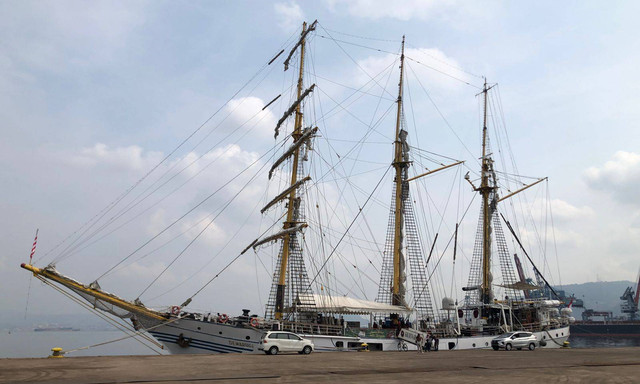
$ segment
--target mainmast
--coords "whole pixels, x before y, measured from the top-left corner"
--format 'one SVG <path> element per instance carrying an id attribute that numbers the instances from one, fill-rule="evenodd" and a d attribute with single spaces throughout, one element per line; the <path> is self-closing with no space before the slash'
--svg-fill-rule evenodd
<path id="1" fill-rule="evenodd" d="M 394 143 L 394 152 L 392 164 L 395 171 L 388 223 L 378 295 L 376 301 L 406 308 L 410 306 L 415 311 L 417 320 L 420 327 L 425 328 L 434 321 L 434 312 L 423 259 L 423 251 L 418 231 L 418 227 L 410 193 L 410 186 L 409 182 L 449 167 L 447 166 L 432 170 L 409 179 L 408 172 L 411 164 L 410 157 L 410 148 L 407 141 L 408 133 L 403 127 L 404 122 L 403 97 L 405 57 L 405 39 L 403 35 L 400 59 L 400 74 L 398 87 L 397 110 Z M 411 288 L 411 304 L 407 302 L 407 294 Z M 412 278 L 409 285 L 409 274 Z"/>
<path id="2" fill-rule="evenodd" d="M 403 90 L 404 50 L 405 38 L 403 35 L 400 63 L 400 75 L 398 96 L 397 103 L 397 113 L 395 139 L 395 153 L 393 165 L 395 169 L 395 213 L 394 241 L 393 252 L 393 270 L 392 305 L 406 305 L 404 296 L 405 292 L 404 282 L 403 241 L 403 203 L 402 199 L 403 185 L 403 171 L 408 165 L 403 156 L 403 141 L 401 137 L 402 102 Z"/>
<path id="3" fill-rule="evenodd" d="M 279 274 L 276 294 L 275 313 L 275 317 L 278 321 L 283 318 L 286 282 L 286 274 L 291 245 L 291 232 L 284 235 L 282 252 L 279 265 Z M 289 193 L 286 220 L 283 224 L 283 230 L 287 230 L 298 225 L 298 213 L 299 201 L 296 195 L 297 188 L 294 187 L 297 183 L 300 148 L 299 146 L 293 151 L 293 163 L 291 173 L 291 183 L 290 181 L 291 192 Z M 304 21 L 301 35 L 300 46 L 300 57 L 299 74 L 297 86 L 297 98 L 299 101 L 303 93 L 304 56 L 305 54 L 305 39 L 307 24 Z M 303 114 L 299 102 L 295 108 L 295 124 L 292 136 L 295 142 L 302 136 L 302 130 Z"/>

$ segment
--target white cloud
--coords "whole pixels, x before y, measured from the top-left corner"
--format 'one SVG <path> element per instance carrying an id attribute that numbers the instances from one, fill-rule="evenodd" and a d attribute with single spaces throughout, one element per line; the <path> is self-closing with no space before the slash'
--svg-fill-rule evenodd
<path id="1" fill-rule="evenodd" d="M 335 13 L 347 13 L 352 16 L 374 20 L 389 18 L 403 21 L 416 20 L 426 21 L 427 20 L 443 20 L 459 27 L 464 27 L 459 20 L 463 16 L 471 17 L 489 13 L 487 9 L 489 5 L 478 6 L 473 2 L 467 2 L 456 0 L 408 0 L 400 2 L 395 2 L 384 0 L 327 0 L 330 9 Z"/>
<path id="2" fill-rule="evenodd" d="M 55 73 L 70 71 L 74 67 L 88 65 L 103 65 L 110 61 L 119 48 L 124 46 L 131 31 L 145 22 L 146 2 L 121 3 L 115 2 L 82 2 L 84 1 L 34 3 L 26 1 L 19 3 L 0 5 L 0 13 L 11 16 L 0 19 L 0 31 L 10 31 L 11 39 L 5 39 L 0 56 L 5 56 L 3 61 L 14 62 L 16 67 L 24 66 Z"/>
<path id="3" fill-rule="evenodd" d="M 272 138 L 277 120 L 273 114 L 269 109 L 262 110 L 266 103 L 261 99 L 256 97 L 245 97 L 231 100 L 227 105 L 225 109 L 230 115 L 231 126 L 233 129 L 244 128 L 243 131 L 246 129 L 252 129 L 252 138 L 256 134 L 263 138 Z"/>
<path id="4" fill-rule="evenodd" d="M 429 91 L 457 90 L 461 88 L 462 83 L 451 78 L 450 75 L 465 81 L 469 81 L 469 76 L 463 72 L 459 71 L 460 65 L 454 58 L 448 56 L 438 48 L 409 48 L 405 49 L 406 63 L 405 75 L 409 80 L 418 78 L 423 86 Z M 397 55 L 388 54 L 384 56 L 371 56 L 359 61 L 358 64 L 360 68 L 356 68 L 357 74 L 353 77 L 359 85 L 369 82 L 372 78 L 377 78 L 380 84 L 379 74 L 388 69 L 391 64 L 398 59 Z M 417 83 L 413 86 L 420 87 Z"/>
<path id="5" fill-rule="evenodd" d="M 119 269 L 116 273 L 117 276 L 128 280 L 133 278 L 137 281 L 146 281 L 150 282 L 163 272 L 166 268 L 167 265 L 161 262 L 156 262 L 149 265 L 143 265 L 136 262 L 129 265 L 125 268 Z M 176 277 L 169 268 L 162 276 L 162 279 L 164 283 L 176 282 Z"/>
<path id="6" fill-rule="evenodd" d="M 437 10 L 444 6 L 449 7 L 455 3 L 455 1 L 421 0 L 411 0 L 400 3 L 391 2 L 384 0 L 328 0 L 330 8 L 335 11 L 339 11 L 338 8 L 345 8 L 348 13 L 355 16 L 376 20 L 388 17 L 406 21 L 415 18 L 425 20 L 433 17 Z"/>
<path id="7" fill-rule="evenodd" d="M 601 167 L 590 167 L 585 171 L 584 176 L 588 186 L 593 189 L 608 192 L 617 200 L 623 203 L 639 205 L 638 190 L 640 190 L 640 154 L 631 152 L 621 151 L 617 151 L 614 155 L 612 160 L 608 161 Z"/>
<path id="8" fill-rule="evenodd" d="M 587 206 L 577 207 L 565 201 L 558 199 L 552 199 L 551 202 L 551 206 L 554 219 L 565 221 L 586 219 L 594 217 L 595 213 L 594 213 L 593 209 Z"/>
<path id="9" fill-rule="evenodd" d="M 278 24 L 280 28 L 287 32 L 289 32 L 298 28 L 299 28 L 304 18 L 303 13 L 299 5 L 295 2 L 292 1 L 288 3 L 278 3 L 274 4 L 274 10 L 275 10 L 279 20 Z"/>
<path id="10" fill-rule="evenodd" d="M 193 239 L 199 236 L 200 232 L 205 230 L 199 238 L 206 246 L 211 248 L 215 247 L 222 246 L 227 239 L 228 236 L 221 226 L 214 222 L 210 223 L 214 216 L 215 215 L 200 215 L 192 219 L 183 221 L 181 225 L 181 231 L 186 233 L 186 235 L 189 239 Z"/>
<path id="11" fill-rule="evenodd" d="M 162 154 L 158 152 L 145 152 L 140 146 L 134 145 L 123 147 L 110 148 L 106 145 L 102 143 L 98 143 L 91 147 L 82 149 L 80 153 L 71 158 L 71 163 L 82 168 L 91 168 L 99 165 L 122 171 L 144 171 L 151 168 L 162 159 Z"/>
<path id="12" fill-rule="evenodd" d="M 147 235 L 153 236 L 163 230 L 168 224 L 166 218 L 166 210 L 161 208 L 151 214 L 146 230 Z"/>

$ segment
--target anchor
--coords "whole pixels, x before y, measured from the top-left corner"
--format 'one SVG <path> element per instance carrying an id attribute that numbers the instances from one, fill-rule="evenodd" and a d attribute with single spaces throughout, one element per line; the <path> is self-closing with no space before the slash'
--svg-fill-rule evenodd
<path id="1" fill-rule="evenodd" d="M 190 338 L 186 339 L 183 334 L 184 333 L 181 333 L 178 338 L 177 343 L 180 347 L 185 348 L 189 347 L 192 340 L 192 338 Z"/>

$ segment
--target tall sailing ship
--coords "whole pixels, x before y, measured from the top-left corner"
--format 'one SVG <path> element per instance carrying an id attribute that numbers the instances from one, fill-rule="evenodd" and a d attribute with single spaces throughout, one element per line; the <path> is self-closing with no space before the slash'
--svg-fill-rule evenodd
<path id="1" fill-rule="evenodd" d="M 127 300 L 103 290 L 97 280 L 90 284 L 81 283 L 59 272 L 53 263 L 43 268 L 28 264 L 21 264 L 39 279 L 75 299 L 79 297 L 89 303 L 89 307 L 128 321 L 118 323 L 133 337 L 140 337 L 174 353 L 258 353 L 261 337 L 267 330 L 288 330 L 313 340 L 316 351 L 357 351 L 365 342 L 370 350 L 391 351 L 414 349 L 417 334 L 437 336 L 443 349 L 490 348 L 490 340 L 500 333 L 521 330 L 533 331 L 545 347 L 561 347 L 569 336 L 570 312 L 558 310 L 559 300 L 534 294 L 550 286 L 525 249 L 514 228 L 499 208 L 499 203 L 545 180 L 539 180 L 501 197 L 489 143 L 488 121 L 488 95 L 492 88 L 485 81 L 480 93 L 483 111 L 481 168 L 478 180 L 466 179 L 481 199 L 480 217 L 471 260 L 468 284 L 460 292 L 450 292 L 451 296 L 462 295 L 460 301 L 442 295 L 441 309 L 433 292 L 436 272 L 443 256 L 433 257 L 438 234 L 432 235 L 430 248 L 425 241 L 426 231 L 421 229 L 421 219 L 426 213 L 417 209 L 414 185 L 436 172 L 463 167 L 463 161 L 454 161 L 412 176 L 409 170 L 417 159 L 411 154 L 421 150 L 409 144 L 404 99 L 406 64 L 404 36 L 397 58 L 399 62 L 399 80 L 394 105 L 393 155 L 381 180 L 340 228 L 327 225 L 321 218 L 319 203 L 312 201 L 310 190 L 323 185 L 321 180 L 312 180 L 309 163 L 318 151 L 315 144 L 323 132 L 311 107 L 316 85 L 307 83 L 308 43 L 319 25 L 316 20 L 311 25 L 304 24 L 299 38 L 293 43 L 284 61 L 285 72 L 292 66 L 297 68 L 291 101 L 274 128 L 279 151 L 268 172 L 268 179 L 287 183 L 266 202 L 260 211 L 266 217 L 270 214 L 279 220 L 255 240 L 239 248 L 234 261 L 251 251 L 275 247 L 276 255 L 271 287 L 264 312 L 252 315 L 250 309 L 237 316 L 189 310 L 194 294 L 181 304 L 154 309 L 143 304 L 140 299 Z M 354 237 L 351 231 L 355 224 L 366 219 L 373 200 L 382 205 L 377 198 L 378 188 L 388 172 L 393 174 L 391 205 L 385 206 L 389 213 L 387 232 L 382 250 L 370 248 L 368 252 L 381 254 L 376 300 L 347 297 L 329 284 L 335 277 L 329 267 L 344 249 L 345 239 Z M 502 227 L 503 222 L 533 268 L 538 284 L 529 284 L 517 254 L 512 259 Z M 458 224 L 457 220 L 450 238 L 455 262 L 458 244 Z M 493 260 L 497 257 L 502 276 L 501 284 L 494 284 Z M 309 253 L 315 253 L 314 274 L 308 273 Z M 319 235 L 320 240 L 311 248 L 307 236 Z M 285 58 L 283 49 L 267 65 Z M 263 110 L 279 99 L 280 95 L 265 106 Z M 333 235 L 332 242 L 323 240 Z"/>

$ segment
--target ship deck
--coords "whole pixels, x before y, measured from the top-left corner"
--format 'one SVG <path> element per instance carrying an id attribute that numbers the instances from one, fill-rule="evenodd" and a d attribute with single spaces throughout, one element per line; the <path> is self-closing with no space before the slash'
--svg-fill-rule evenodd
<path id="1" fill-rule="evenodd" d="M 505 352 L 488 350 L 441 351 L 420 354 L 415 352 L 361 352 L 297 354 L 276 356 L 227 354 L 223 355 L 126 356 L 110 357 L 67 357 L 60 359 L 0 359 L 0 383 L 28 382 L 33 383 L 183 383 L 218 383 L 222 382 L 245 383 L 312 383 L 333 382 L 368 383 L 411 382 L 434 380 L 440 383 L 490 382 L 496 383 L 540 381 L 561 382 L 600 382 L 633 383 L 640 375 L 640 348 L 568 349 Z"/>

